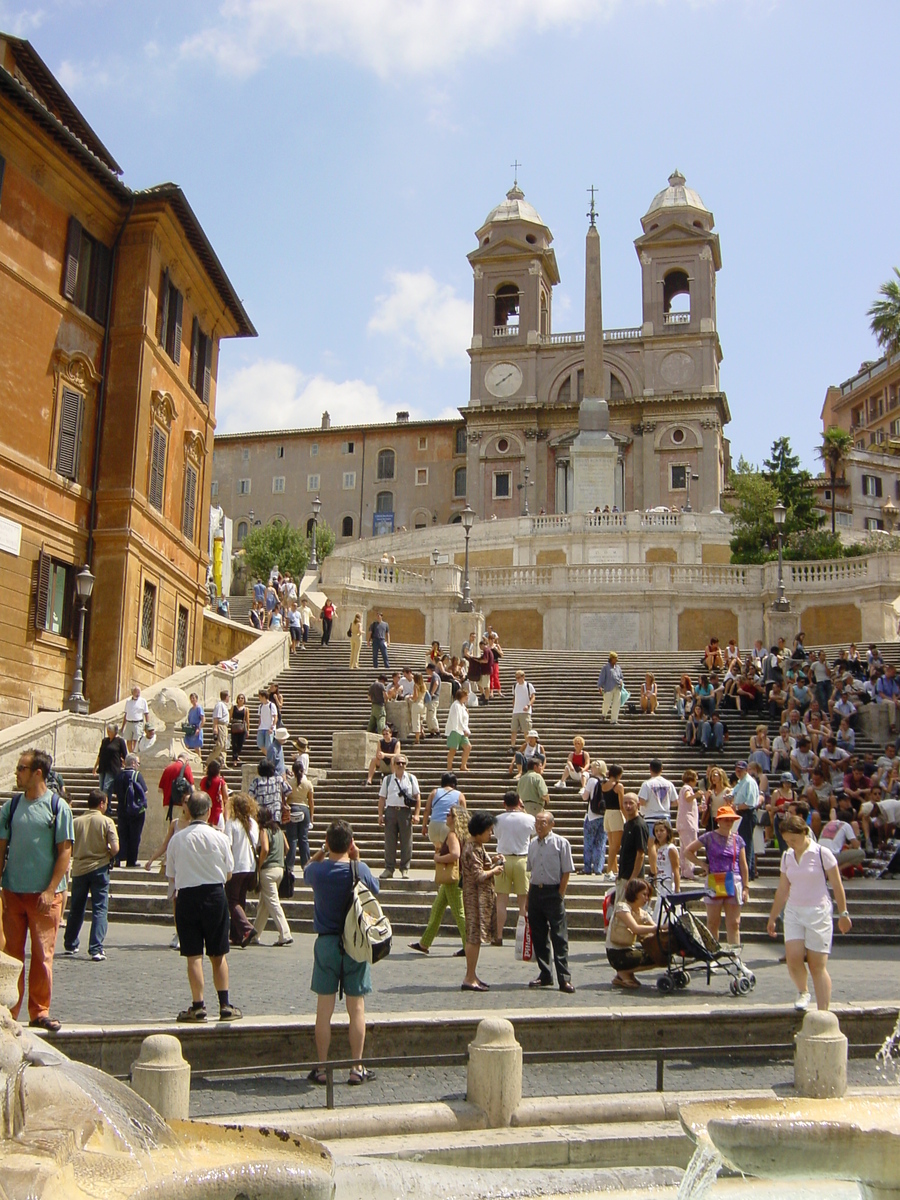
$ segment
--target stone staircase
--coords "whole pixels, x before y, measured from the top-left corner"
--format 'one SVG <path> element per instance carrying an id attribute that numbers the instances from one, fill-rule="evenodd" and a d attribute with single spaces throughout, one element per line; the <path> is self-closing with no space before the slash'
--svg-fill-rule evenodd
<path id="1" fill-rule="evenodd" d="M 571 840 L 577 868 L 581 865 L 583 804 L 573 784 L 564 791 L 553 790 L 576 733 L 584 735 L 590 755 L 623 765 L 625 790 L 638 790 L 653 755 L 662 758 L 665 774 L 677 784 L 688 765 L 701 772 L 712 761 L 730 771 L 738 759 L 747 755 L 750 736 L 760 717 L 728 711 L 729 740 L 721 754 L 702 755 L 682 743 L 682 725 L 673 708 L 674 687 L 683 672 L 698 676 L 696 653 L 630 654 L 621 657 L 627 688 L 637 697 L 645 671 L 654 671 L 662 704 L 654 717 L 622 710 L 618 725 L 600 724 L 596 681 L 605 654 L 510 650 L 500 666 L 505 695 L 470 713 L 473 749 L 468 774 L 459 776 L 469 807 L 498 810 L 509 783 L 511 692 L 515 669 L 522 666 L 536 690 L 534 720 L 548 757 L 545 772 L 558 831 Z M 365 785 L 365 774 L 331 767 L 331 738 L 335 729 L 365 729 L 370 710 L 366 692 L 373 675 L 368 660 L 357 673 L 348 671 L 349 644 L 338 621 L 332 646 L 322 648 L 316 637 L 277 681 L 284 697 L 283 718 L 290 733 L 308 738 L 311 766 L 327 770 L 327 777 L 316 786 L 314 846 L 330 820 L 340 815 L 351 822 L 364 859 L 377 872 L 383 865 L 383 835 L 377 824 L 377 787 Z M 417 830 L 414 841 L 412 878 L 384 881 L 381 899 L 399 937 L 424 929 L 433 896 L 431 846 Z M 853 938 L 870 942 L 900 942 L 900 887 L 882 880 L 853 880 L 848 888 L 854 921 Z M 171 920 L 164 877 L 139 869 L 114 871 L 110 907 L 113 921 Z M 569 928 L 572 938 L 598 938 L 603 932 L 601 904 L 609 885 L 593 877 L 575 876 L 566 895 Z M 758 861 L 759 872 L 741 928 L 749 938 L 765 936 L 765 921 L 778 875 L 779 854 L 770 851 Z M 438 784 L 447 757 L 443 736 L 403 745 L 424 797 Z M 312 902 L 299 874 L 295 898 L 283 905 L 292 929 L 311 932 Z M 86 770 L 68 770 L 60 763 L 74 807 L 80 809 L 95 778 Z M 421 667 L 427 655 L 423 647 L 394 645 L 390 652 L 392 666 Z M 228 768 L 224 771 L 230 789 L 240 788 L 240 769 Z M 251 698 L 251 736 L 255 731 L 256 698 Z M 508 933 L 514 926 L 515 903 L 509 904 Z M 448 913 L 443 929 L 457 937 Z M 157 848 L 142 845 L 142 859 Z M 897 661 L 900 652 L 892 649 L 885 657 Z M 875 750 L 858 737 L 859 748 Z"/>

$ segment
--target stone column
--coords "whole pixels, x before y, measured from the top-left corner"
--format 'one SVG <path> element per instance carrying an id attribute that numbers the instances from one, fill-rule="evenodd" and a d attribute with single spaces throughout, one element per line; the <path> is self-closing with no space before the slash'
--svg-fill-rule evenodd
<path id="1" fill-rule="evenodd" d="M 522 1047 L 516 1042 L 513 1024 L 504 1018 L 486 1018 L 479 1022 L 475 1039 L 468 1047 L 467 1100 L 483 1110 L 490 1127 L 509 1127 L 514 1112 L 521 1100 L 522 1078 Z"/>
<path id="2" fill-rule="evenodd" d="M 805 1014 L 801 1030 L 795 1037 L 794 1085 L 798 1095 L 805 1097 L 826 1098 L 843 1096 L 847 1088 L 848 1039 L 840 1031 L 838 1019 L 833 1012 L 812 1010 Z"/>
<path id="3" fill-rule="evenodd" d="M 158 1034 L 144 1038 L 138 1058 L 131 1066 L 131 1085 L 134 1091 L 146 1101 L 165 1119 L 187 1120 L 189 1116 L 190 1084 L 191 1068 L 182 1055 L 181 1045 L 176 1037 L 166 1034 Z"/>

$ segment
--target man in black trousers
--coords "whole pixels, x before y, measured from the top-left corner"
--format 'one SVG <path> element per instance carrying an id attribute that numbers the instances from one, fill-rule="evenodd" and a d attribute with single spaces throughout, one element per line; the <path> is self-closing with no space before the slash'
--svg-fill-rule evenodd
<path id="1" fill-rule="evenodd" d="M 554 817 L 549 810 L 545 809 L 535 817 L 536 836 L 529 844 L 527 863 L 530 879 L 527 909 L 535 957 L 540 970 L 539 976 L 528 985 L 534 988 L 552 986 L 553 980 L 550 959 L 551 942 L 559 989 L 566 993 L 574 993 L 568 965 L 568 937 L 564 898 L 570 875 L 574 870 L 571 846 L 568 840 L 553 832 Z"/>

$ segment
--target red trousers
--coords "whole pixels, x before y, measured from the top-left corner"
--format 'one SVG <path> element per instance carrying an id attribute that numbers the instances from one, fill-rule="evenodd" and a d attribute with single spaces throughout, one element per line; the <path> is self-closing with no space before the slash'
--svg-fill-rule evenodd
<path id="1" fill-rule="evenodd" d="M 6 953 L 23 962 L 23 968 L 18 981 L 18 1000 L 10 1014 L 17 1020 L 21 1008 L 24 994 L 24 964 L 26 937 L 31 933 L 31 953 L 28 983 L 28 1009 L 30 1021 L 49 1014 L 52 990 L 52 970 L 55 945 L 62 914 L 65 892 L 57 892 L 50 912 L 40 912 L 38 908 L 39 893 L 22 894 L 2 889 L 3 929 L 6 940 Z"/>

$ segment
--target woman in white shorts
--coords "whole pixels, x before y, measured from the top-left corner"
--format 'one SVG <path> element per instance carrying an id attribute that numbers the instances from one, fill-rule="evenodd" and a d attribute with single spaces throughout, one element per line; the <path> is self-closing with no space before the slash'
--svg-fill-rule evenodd
<path id="1" fill-rule="evenodd" d="M 841 933 L 850 932 L 851 925 L 842 881 L 836 858 L 830 850 L 811 839 L 809 828 L 801 817 L 791 814 L 780 823 L 780 835 L 789 847 L 781 858 L 781 875 L 767 923 L 768 936 L 775 938 L 777 918 L 784 909 L 784 935 L 787 966 L 798 993 L 795 1003 L 797 1011 L 807 1010 L 810 1001 L 806 963 L 812 976 L 818 1010 L 823 1011 L 829 1008 L 831 993 L 831 979 L 827 971 L 827 960 L 832 946 L 833 916 L 829 884 L 833 891 L 838 910 L 838 926 Z"/>

